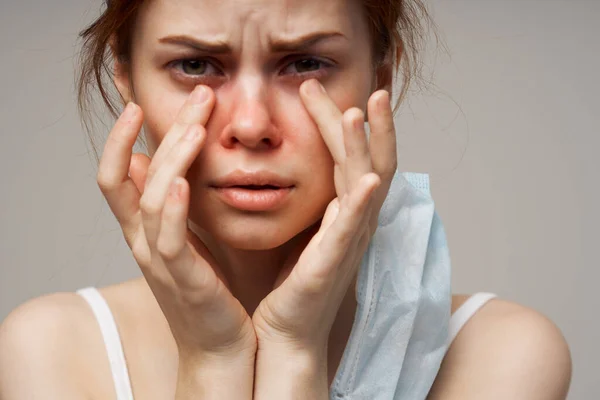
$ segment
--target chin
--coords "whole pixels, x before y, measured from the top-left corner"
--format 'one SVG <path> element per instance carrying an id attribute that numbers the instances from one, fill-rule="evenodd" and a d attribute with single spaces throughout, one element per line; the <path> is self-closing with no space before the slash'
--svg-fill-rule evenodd
<path id="1" fill-rule="evenodd" d="M 291 238 L 272 235 L 257 234 L 256 232 L 248 232 L 246 233 L 241 233 L 233 235 L 229 234 L 223 237 L 216 235 L 215 236 L 219 241 L 234 249 L 252 251 L 265 251 L 274 249 L 284 244 Z"/>
<path id="2" fill-rule="evenodd" d="M 263 218 L 251 218 L 247 219 L 238 217 L 235 222 L 229 224 L 223 221 L 216 227 L 207 232 L 214 238 L 232 248 L 243 250 L 270 250 L 281 246 L 288 242 L 302 232 L 315 222 L 307 221 L 296 225 L 284 222 L 279 219 L 266 220 Z"/>
<path id="3" fill-rule="evenodd" d="M 240 216 L 239 214 L 234 216 L 221 215 L 217 221 L 213 218 L 205 219 L 199 224 L 192 224 L 201 229 L 202 234 L 209 235 L 212 239 L 223 244 L 232 249 L 262 251 L 274 249 L 280 247 L 320 221 L 320 217 L 299 220 L 298 218 L 291 220 L 282 216 L 248 215 Z"/>
<path id="4" fill-rule="evenodd" d="M 330 200 L 329 198 L 316 198 L 313 195 L 312 202 L 293 201 L 280 209 L 270 212 L 252 212 L 236 210 L 215 201 L 209 197 L 196 200 L 204 207 L 190 207 L 189 221 L 203 232 L 201 233 L 210 237 L 209 241 L 219 242 L 232 249 L 262 251 L 275 249 L 289 242 L 320 221 Z"/>

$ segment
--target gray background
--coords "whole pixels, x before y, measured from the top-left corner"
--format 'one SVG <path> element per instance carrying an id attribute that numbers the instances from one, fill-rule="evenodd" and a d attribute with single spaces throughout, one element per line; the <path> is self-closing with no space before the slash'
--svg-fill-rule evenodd
<path id="1" fill-rule="evenodd" d="M 600 328 L 597 318 L 599 267 L 597 257 L 600 219 L 598 179 L 600 138 L 598 134 L 600 50 L 600 1 L 517 0 L 507 1 L 433 1 L 432 12 L 451 54 L 429 50 L 436 90 L 411 96 L 397 120 L 401 171 L 429 172 L 437 208 L 444 222 L 453 259 L 453 283 L 456 293 L 490 291 L 543 312 L 559 325 L 570 345 L 574 362 L 574 373 L 569 399 L 600 399 L 597 386 Z M 95 181 L 96 173 L 76 111 L 73 83 L 73 65 L 77 32 L 98 14 L 100 0 L 2 1 L 0 8 L 0 119 L 3 131 L 0 140 L 0 320 L 26 299 L 55 291 L 72 291 L 87 285 L 104 286 L 140 275 L 135 262 Z"/>

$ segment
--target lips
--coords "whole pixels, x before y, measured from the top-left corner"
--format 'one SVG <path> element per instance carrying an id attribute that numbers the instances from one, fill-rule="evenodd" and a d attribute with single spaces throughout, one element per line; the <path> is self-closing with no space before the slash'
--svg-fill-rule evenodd
<path id="1" fill-rule="evenodd" d="M 210 186 L 218 188 L 226 188 L 237 187 L 251 190 L 270 189 L 289 188 L 294 186 L 294 183 L 290 179 L 269 171 L 244 172 L 239 170 L 220 178 L 219 178 L 210 183 Z"/>
<path id="2" fill-rule="evenodd" d="M 231 186 L 223 186 L 223 188 L 240 188 L 250 190 L 258 190 L 271 189 L 276 190 L 274 189 L 279 189 L 282 187 L 271 185 L 235 185 Z"/>
<path id="3" fill-rule="evenodd" d="M 247 172 L 236 171 L 228 175 L 213 181 L 209 184 L 215 191 L 219 199 L 231 207 L 239 210 L 260 212 L 276 210 L 284 205 L 290 197 L 295 185 L 290 179 L 268 171 Z"/>

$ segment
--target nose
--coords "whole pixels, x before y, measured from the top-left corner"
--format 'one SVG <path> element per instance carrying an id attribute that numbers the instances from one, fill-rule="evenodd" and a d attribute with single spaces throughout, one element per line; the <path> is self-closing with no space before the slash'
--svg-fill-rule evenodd
<path id="1" fill-rule="evenodd" d="M 233 108 L 230 123 L 224 131 L 221 139 L 223 147 L 230 148 L 241 146 L 255 150 L 264 150 L 278 147 L 281 143 L 281 135 L 273 123 L 265 90 L 256 81 L 252 88 L 247 87 L 242 91 L 233 91 L 232 96 L 238 98 L 233 100 Z"/>

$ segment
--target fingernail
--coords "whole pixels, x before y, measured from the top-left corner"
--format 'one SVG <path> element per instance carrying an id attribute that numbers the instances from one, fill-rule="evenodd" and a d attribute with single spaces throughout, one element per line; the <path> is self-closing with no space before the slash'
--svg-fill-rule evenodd
<path id="1" fill-rule="evenodd" d="M 132 102 L 128 102 L 123 113 L 123 116 L 127 119 L 128 119 L 132 118 L 135 114 L 135 106 Z"/>
<path id="2" fill-rule="evenodd" d="M 320 82 L 316 80 L 314 80 L 310 82 L 309 81 L 307 89 L 307 93 L 312 96 L 315 96 L 321 93 L 325 93 L 325 89 L 324 88 Z"/>
<path id="3" fill-rule="evenodd" d="M 181 187 L 176 178 L 171 184 L 169 190 L 169 191 L 168 195 L 177 200 L 180 196 L 180 191 Z"/>
<path id="4" fill-rule="evenodd" d="M 195 89 L 192 94 L 192 102 L 196 104 L 201 104 L 207 100 L 208 98 L 208 91 L 204 86 L 200 86 L 196 88 Z"/>
<path id="5" fill-rule="evenodd" d="M 196 126 L 194 125 L 193 125 L 189 127 L 184 137 L 187 140 L 194 140 L 198 135 L 198 130 Z"/>
<path id="6" fill-rule="evenodd" d="M 383 108 L 389 106 L 389 94 L 388 92 L 384 90 L 382 94 L 380 94 L 377 102 L 379 107 Z"/>

